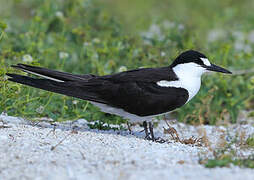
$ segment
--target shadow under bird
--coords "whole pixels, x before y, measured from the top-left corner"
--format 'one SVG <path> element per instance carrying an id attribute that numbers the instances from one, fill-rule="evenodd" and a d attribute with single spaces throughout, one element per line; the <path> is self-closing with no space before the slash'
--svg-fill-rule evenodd
<path id="1" fill-rule="evenodd" d="M 12 67 L 37 76 L 42 78 L 36 78 L 15 74 L 6 74 L 10 77 L 8 80 L 37 88 L 78 98 L 89 101 L 96 106 L 97 106 L 104 112 L 121 116 L 131 122 L 143 122 L 147 139 L 156 140 L 153 131 L 152 117 L 167 113 L 182 106 L 191 100 L 199 91 L 201 84 L 201 76 L 206 72 L 212 71 L 231 74 L 231 72 L 221 67 L 212 64 L 205 55 L 197 51 L 189 50 L 180 54 L 173 62 L 170 66 L 155 68 L 144 68 L 127 71 L 110 75 L 100 76 L 89 74 L 80 75 L 63 72 L 22 64 L 13 65 Z M 147 121 L 149 126 L 150 133 L 148 132 Z"/>

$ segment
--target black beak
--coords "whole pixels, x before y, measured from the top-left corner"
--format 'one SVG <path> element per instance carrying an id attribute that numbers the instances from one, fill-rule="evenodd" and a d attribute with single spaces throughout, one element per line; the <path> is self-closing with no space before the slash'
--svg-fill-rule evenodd
<path id="1" fill-rule="evenodd" d="M 224 73 L 232 74 L 233 73 L 223 68 L 213 64 L 209 65 L 211 66 L 206 66 L 206 69 L 210 71 L 212 71 Z"/>

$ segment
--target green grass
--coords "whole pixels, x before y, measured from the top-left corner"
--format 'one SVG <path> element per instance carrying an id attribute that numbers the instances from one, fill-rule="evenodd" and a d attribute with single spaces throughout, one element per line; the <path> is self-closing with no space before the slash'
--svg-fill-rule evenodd
<path id="1" fill-rule="evenodd" d="M 102 75 L 119 72 L 123 65 L 128 69 L 142 67 L 157 67 L 169 65 L 176 56 L 184 50 L 193 48 L 204 52 L 213 63 L 226 67 L 234 71 L 254 69 L 253 43 L 250 37 L 254 21 L 254 14 L 245 10 L 254 7 L 254 3 L 250 0 L 238 1 L 226 0 L 222 2 L 218 0 L 205 2 L 200 0 L 173 1 L 137 0 L 127 4 L 123 1 L 110 0 L 106 2 L 86 0 L 45 1 L 41 0 L 13 0 L 7 2 L 0 0 L 1 6 L 0 13 L 0 112 L 6 112 L 10 115 L 29 118 L 40 117 L 50 117 L 57 121 L 82 118 L 92 121 L 99 120 L 104 123 L 120 124 L 126 122 L 119 117 L 102 113 L 96 108 L 84 101 L 24 86 L 6 81 L 5 72 L 18 72 L 9 66 L 18 63 L 26 63 L 74 73 L 92 73 Z M 196 124 L 212 124 L 228 122 L 235 123 L 240 110 L 254 110 L 254 73 L 250 72 L 232 76 L 216 74 L 204 77 L 202 87 L 198 95 L 189 103 L 182 108 L 177 110 L 175 114 L 180 121 Z"/>
<path id="2" fill-rule="evenodd" d="M 235 158 L 230 155 L 225 155 L 215 159 L 209 159 L 205 165 L 205 167 L 209 168 L 222 167 L 229 167 L 231 164 L 236 166 L 248 168 L 254 168 L 254 157 L 252 156 L 246 158 L 240 159 Z"/>
<path id="3" fill-rule="evenodd" d="M 252 136 L 248 137 L 248 138 L 246 142 L 247 145 L 253 148 L 254 148 L 254 133 Z"/>
<path id="4" fill-rule="evenodd" d="M 200 162 L 202 165 L 203 163 L 206 168 L 225 167 L 230 167 L 230 165 L 232 165 L 247 168 L 254 168 L 254 155 L 252 152 L 249 156 L 243 155 L 245 153 L 237 153 L 237 149 L 239 149 L 239 148 L 243 150 L 253 151 L 253 144 L 254 138 L 253 140 L 253 135 L 246 139 L 246 141 L 239 140 L 239 136 L 237 139 L 237 136 L 233 138 L 230 142 L 226 143 L 223 147 L 213 150 L 213 154 L 214 156 L 215 157 L 203 160 L 202 159 L 201 157 Z"/>

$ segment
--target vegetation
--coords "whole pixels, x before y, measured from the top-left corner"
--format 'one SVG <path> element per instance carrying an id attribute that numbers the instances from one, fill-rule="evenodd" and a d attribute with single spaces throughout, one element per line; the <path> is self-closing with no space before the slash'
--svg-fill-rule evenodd
<path id="1" fill-rule="evenodd" d="M 215 157 L 211 158 L 200 159 L 200 163 L 206 165 L 204 166 L 208 168 L 223 167 L 229 167 L 233 165 L 241 167 L 250 168 L 254 168 L 254 154 L 249 152 L 253 152 L 253 147 L 254 140 L 252 136 L 248 137 L 245 141 L 242 139 L 236 136 L 229 142 L 228 142 L 220 148 L 213 150 L 213 154 L 214 156 Z M 237 151 L 241 149 L 242 150 L 240 154 L 239 151 Z M 248 152 L 250 153 L 243 153 L 244 151 Z"/>
<path id="2" fill-rule="evenodd" d="M 215 159 L 209 159 L 205 165 L 205 167 L 209 168 L 222 167 L 229 167 L 231 164 L 237 166 L 250 168 L 254 168 L 254 157 L 252 156 L 246 158 L 240 159 L 236 159 L 231 155 L 221 155 L 221 156 Z"/>
<path id="3" fill-rule="evenodd" d="M 246 142 L 246 144 L 250 147 L 254 148 L 254 133 L 252 136 L 248 137 L 248 138 Z"/>
<path id="4" fill-rule="evenodd" d="M 233 76 L 216 74 L 204 77 L 201 91 L 191 102 L 175 112 L 175 116 L 181 121 L 196 124 L 235 123 L 240 110 L 254 110 L 254 57 L 253 53 L 254 43 L 254 14 L 246 9 L 254 9 L 254 3 L 250 0 L 239 1 L 227 0 L 221 1 L 217 0 L 205 2 L 201 0 L 169 1 L 142 0 L 122 1 L 63 0 L 50 1 L 38 0 L 11 0 L 7 2 L 0 0 L 1 5 L 0 11 L 0 113 L 5 111 L 9 115 L 31 118 L 38 117 L 49 117 L 57 121 L 69 119 L 85 118 L 90 121 L 98 120 L 104 123 L 115 124 L 120 124 L 126 121 L 119 117 L 99 112 L 97 108 L 84 101 L 24 86 L 7 81 L 6 72 L 18 72 L 9 66 L 18 63 L 31 64 L 74 73 L 92 73 L 102 75 L 118 72 L 127 69 L 142 67 L 151 67 L 168 66 L 179 53 L 188 49 L 194 49 L 199 50 L 206 54 L 213 63 L 226 67 L 235 72 Z"/>

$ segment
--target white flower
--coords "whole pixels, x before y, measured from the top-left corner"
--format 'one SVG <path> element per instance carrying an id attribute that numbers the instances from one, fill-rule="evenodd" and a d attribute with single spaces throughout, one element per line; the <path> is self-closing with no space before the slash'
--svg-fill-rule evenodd
<path id="1" fill-rule="evenodd" d="M 43 106 L 39 106 L 36 110 L 36 112 L 40 114 L 43 113 L 44 109 L 44 107 Z"/>
<path id="2" fill-rule="evenodd" d="M 246 44 L 245 47 L 244 52 L 249 53 L 253 52 L 252 51 L 252 49 L 250 45 Z"/>
<path id="3" fill-rule="evenodd" d="M 158 25 L 154 24 L 152 24 L 149 29 L 150 32 L 156 35 L 160 35 L 161 33 L 160 27 Z"/>
<path id="4" fill-rule="evenodd" d="M 4 75 L 3 79 L 6 80 L 8 80 L 9 77 L 6 75 Z"/>
<path id="5" fill-rule="evenodd" d="M 127 67 L 125 66 L 120 66 L 118 71 L 121 72 L 127 71 Z"/>
<path id="6" fill-rule="evenodd" d="M 211 29 L 213 30 L 209 31 L 207 39 L 209 42 L 213 42 L 221 39 L 225 37 L 226 34 L 224 30 L 220 29 Z"/>
<path id="7" fill-rule="evenodd" d="M 236 40 L 240 41 L 244 41 L 245 37 L 244 33 L 240 31 L 235 31 L 231 34 L 236 38 Z"/>
<path id="8" fill-rule="evenodd" d="M 78 100 L 74 100 L 71 102 L 75 105 L 78 104 Z"/>
<path id="9" fill-rule="evenodd" d="M 253 30 L 248 34 L 248 38 L 249 42 L 254 43 L 254 30 Z"/>
<path id="10" fill-rule="evenodd" d="M 94 38 L 92 41 L 95 43 L 100 43 L 100 39 L 98 38 Z"/>
<path id="11" fill-rule="evenodd" d="M 59 18 L 63 18 L 64 16 L 62 12 L 61 11 L 57 11 L 55 14 L 55 16 Z"/>
<path id="12" fill-rule="evenodd" d="M 83 46 L 85 46 L 85 47 L 90 45 L 90 43 L 89 42 L 85 42 L 84 41 Z"/>
<path id="13" fill-rule="evenodd" d="M 29 63 L 33 61 L 33 59 L 31 55 L 27 54 L 25 55 L 23 55 L 22 60 L 24 62 Z"/>
<path id="14" fill-rule="evenodd" d="M 59 52 L 59 55 L 60 59 L 64 59 L 69 57 L 69 54 L 66 52 Z"/>
<path id="15" fill-rule="evenodd" d="M 148 31 L 143 32 L 139 33 L 142 34 L 140 35 L 147 39 L 150 40 L 148 39 L 156 38 L 160 41 L 162 41 L 165 37 L 162 33 L 160 27 L 158 25 L 154 24 L 152 24 L 149 29 Z"/>
<path id="16" fill-rule="evenodd" d="M 182 31 L 183 29 L 184 31 L 184 25 L 183 24 L 179 24 L 178 26 L 178 30 Z"/>
<path id="17" fill-rule="evenodd" d="M 163 51 L 161 53 L 162 58 L 163 57 L 167 54 Z"/>
<path id="18" fill-rule="evenodd" d="M 246 44 L 241 41 L 236 41 L 234 45 L 235 50 L 238 51 L 244 51 L 246 53 L 251 53 L 252 51 L 252 49 L 250 45 Z"/>
<path id="19" fill-rule="evenodd" d="M 164 27 L 164 28 L 169 29 L 174 28 L 176 26 L 175 22 L 171 22 L 171 21 L 166 20 L 162 23 Z"/>
<path id="20" fill-rule="evenodd" d="M 245 44 L 239 41 L 237 41 L 236 43 L 235 41 L 234 48 L 239 51 L 240 51 L 244 50 Z"/>

